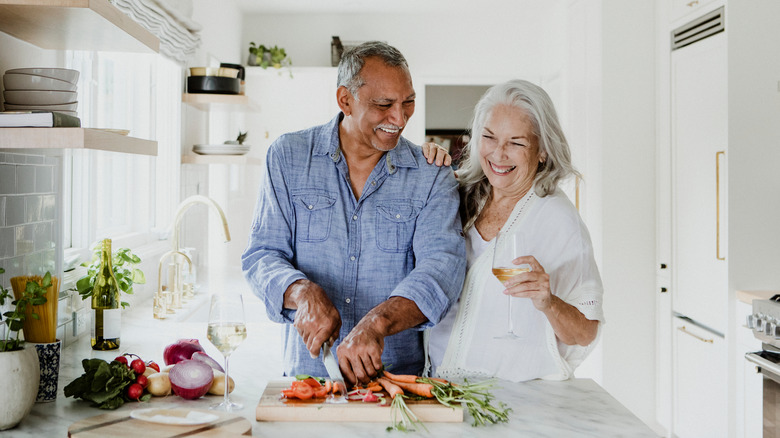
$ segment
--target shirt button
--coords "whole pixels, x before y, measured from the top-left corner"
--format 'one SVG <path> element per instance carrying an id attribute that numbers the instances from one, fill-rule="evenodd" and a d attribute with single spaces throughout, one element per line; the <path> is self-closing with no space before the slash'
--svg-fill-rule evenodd
<path id="1" fill-rule="evenodd" d="M 348 305 L 351 301 L 351 300 L 350 298 L 346 298 L 345 301 Z"/>
<path id="2" fill-rule="evenodd" d="M 358 217 L 357 215 L 353 215 L 352 219 L 355 220 L 359 219 L 358 218 Z"/>
<path id="3" fill-rule="evenodd" d="M 376 185 L 376 181 L 371 181 L 371 185 L 374 186 Z"/>
<path id="4" fill-rule="evenodd" d="M 352 261 L 354 261 L 356 259 L 355 256 L 351 256 L 350 259 Z"/>
<path id="5" fill-rule="evenodd" d="M 396 219 L 400 219 L 401 215 L 400 217 L 400 214 L 396 214 Z"/>
<path id="6" fill-rule="evenodd" d="M 308 209 L 311 210 L 313 209 L 313 205 L 308 205 Z"/>

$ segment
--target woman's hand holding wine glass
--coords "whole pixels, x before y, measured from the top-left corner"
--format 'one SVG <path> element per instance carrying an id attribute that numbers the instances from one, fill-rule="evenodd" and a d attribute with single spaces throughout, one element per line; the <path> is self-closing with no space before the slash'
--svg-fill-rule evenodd
<path id="1" fill-rule="evenodd" d="M 527 264 L 523 264 L 517 265 L 513 263 L 515 259 L 524 255 L 522 238 L 519 234 L 511 235 L 507 235 L 503 232 L 499 232 L 495 239 L 492 268 L 492 273 L 502 284 L 515 276 L 531 271 L 531 266 Z M 519 337 L 514 331 L 512 316 L 512 296 L 507 294 L 508 306 L 508 330 L 506 334 L 494 337 L 497 339 L 518 339 Z"/>

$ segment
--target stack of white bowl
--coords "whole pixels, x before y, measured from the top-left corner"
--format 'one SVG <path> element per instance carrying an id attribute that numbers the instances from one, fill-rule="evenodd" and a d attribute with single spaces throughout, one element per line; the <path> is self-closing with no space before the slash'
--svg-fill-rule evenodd
<path id="1" fill-rule="evenodd" d="M 4 95 L 4 111 L 27 111 L 34 110 L 57 111 L 77 117 L 78 102 L 77 83 L 79 74 L 77 70 L 54 68 L 21 68 L 6 71 L 3 77 Z"/>

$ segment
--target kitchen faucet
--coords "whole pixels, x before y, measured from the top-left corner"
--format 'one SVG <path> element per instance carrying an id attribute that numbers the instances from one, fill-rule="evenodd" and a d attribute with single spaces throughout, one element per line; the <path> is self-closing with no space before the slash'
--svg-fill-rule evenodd
<path id="1" fill-rule="evenodd" d="M 208 197 L 200 195 L 193 195 L 183 200 L 178 206 L 173 224 L 173 233 L 171 241 L 173 251 L 180 251 L 179 242 L 179 226 L 185 212 L 192 206 L 198 203 L 206 205 L 216 212 L 218 216 L 221 220 L 223 225 L 223 235 L 226 242 L 230 241 L 230 235 L 226 218 L 223 211 L 217 203 Z"/>

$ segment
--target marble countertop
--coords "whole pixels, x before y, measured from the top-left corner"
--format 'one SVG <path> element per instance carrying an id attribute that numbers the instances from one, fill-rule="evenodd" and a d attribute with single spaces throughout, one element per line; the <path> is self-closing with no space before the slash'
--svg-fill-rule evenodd
<path id="1" fill-rule="evenodd" d="M 736 295 L 737 299 L 742 302 L 747 304 L 751 304 L 754 299 L 766 300 L 769 299 L 776 294 L 780 293 L 780 291 L 762 290 L 737 290 Z"/>
<path id="2" fill-rule="evenodd" d="M 552 437 L 568 436 L 657 437 L 654 432 L 591 379 L 575 379 L 562 382 L 536 381 L 522 383 L 500 382 L 494 393 L 496 399 L 505 402 L 513 409 L 509 423 L 484 427 L 472 427 L 468 414 L 464 423 L 426 423 L 431 436 L 487 437 L 494 434 L 519 436 Z M 180 338 L 198 338 L 208 354 L 216 359 L 222 357 L 206 338 L 208 299 L 207 294 L 200 294 L 179 313 L 166 320 L 152 319 L 151 303 L 143 302 L 123 313 L 120 350 L 106 352 L 94 351 L 90 348 L 88 335 L 83 337 L 62 351 L 58 396 L 56 402 L 35 404 L 31 413 L 15 428 L 5 431 L 3 435 L 18 437 L 67 436 L 68 427 L 76 421 L 110 412 L 91 407 L 88 402 L 63 397 L 62 388 L 82 373 L 81 360 L 95 357 L 110 360 L 122 353 L 136 353 L 145 360 L 163 361 L 162 354 L 164 347 Z M 259 437 L 292 436 L 301 430 L 316 431 L 327 436 L 388 436 L 383 423 L 366 423 L 256 422 L 255 408 L 268 381 L 281 379 L 281 345 L 280 326 L 268 320 L 261 302 L 249 293 L 242 280 L 231 280 L 244 292 L 248 337 L 230 358 L 230 374 L 237 383 L 231 398 L 244 404 L 244 409 L 238 412 L 253 424 L 252 435 Z M 221 396 L 208 396 L 191 402 L 174 396 L 153 399 L 148 403 L 127 403 L 118 409 L 129 412 L 135 409 L 153 407 L 177 407 L 203 409 L 221 400 Z M 226 278 L 241 278 L 231 275 L 216 281 L 223 287 L 231 283 Z"/>

